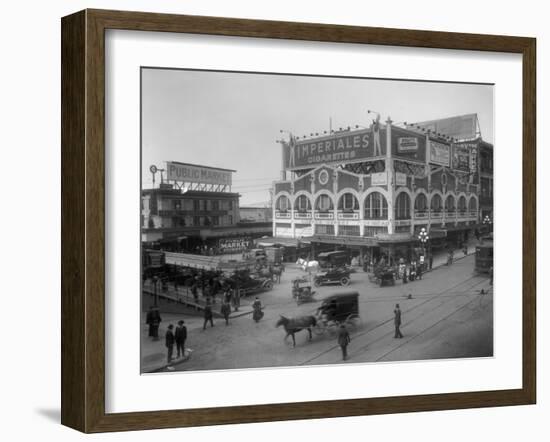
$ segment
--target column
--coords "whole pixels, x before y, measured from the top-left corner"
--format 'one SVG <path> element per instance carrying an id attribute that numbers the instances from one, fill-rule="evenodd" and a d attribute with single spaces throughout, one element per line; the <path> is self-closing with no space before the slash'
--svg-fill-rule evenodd
<path id="1" fill-rule="evenodd" d="M 394 218 L 394 198 L 395 194 L 394 177 L 394 168 L 393 161 L 391 153 L 391 120 L 389 116 L 386 122 L 386 158 L 385 163 L 387 177 L 388 189 L 388 234 L 393 234 L 395 229 Z"/>

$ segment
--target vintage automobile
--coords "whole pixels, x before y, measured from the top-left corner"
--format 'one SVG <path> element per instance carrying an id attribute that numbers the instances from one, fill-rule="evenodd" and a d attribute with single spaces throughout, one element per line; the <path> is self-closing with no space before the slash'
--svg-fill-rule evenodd
<path id="1" fill-rule="evenodd" d="M 350 270 L 340 267 L 336 268 L 333 268 L 326 271 L 320 272 L 314 277 L 314 285 L 317 287 L 324 285 L 333 284 L 339 284 L 342 286 L 346 286 L 350 284 Z"/>

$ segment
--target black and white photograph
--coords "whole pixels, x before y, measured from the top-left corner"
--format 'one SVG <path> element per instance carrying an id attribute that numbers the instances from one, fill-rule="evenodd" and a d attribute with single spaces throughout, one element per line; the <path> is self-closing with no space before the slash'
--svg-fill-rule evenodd
<path id="1" fill-rule="evenodd" d="M 141 165 L 140 214 L 141 268 L 140 325 L 141 373 L 246 369 L 493 357 L 493 204 L 494 84 L 458 83 L 408 79 L 343 77 L 261 72 L 243 72 L 141 67 Z"/>

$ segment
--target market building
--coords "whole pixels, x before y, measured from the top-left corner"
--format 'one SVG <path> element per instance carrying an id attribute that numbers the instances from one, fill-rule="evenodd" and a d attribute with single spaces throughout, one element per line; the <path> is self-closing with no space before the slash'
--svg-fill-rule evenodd
<path id="1" fill-rule="evenodd" d="M 213 254 L 238 252 L 252 245 L 253 239 L 269 234 L 272 226 L 270 222 L 240 222 L 239 193 L 231 192 L 232 176 L 234 170 L 169 161 L 163 169 L 151 168 L 152 173 L 166 172 L 166 179 L 161 174 L 161 182 L 158 187 L 141 190 L 141 238 L 143 246 L 167 250 Z"/>
<path id="2" fill-rule="evenodd" d="M 482 210 L 492 215 L 492 145 L 483 141 L 477 128 L 477 116 L 473 114 L 432 122 L 396 125 L 388 118 L 384 125 L 378 118 L 368 127 L 335 131 L 311 138 L 299 138 L 289 133 L 289 139 L 282 142 L 282 180 L 273 183 L 273 237 L 312 243 L 313 254 L 330 249 L 345 248 L 364 258 L 375 260 L 383 254 L 393 260 L 402 257 L 409 259 L 419 245 L 418 234 L 423 227 L 430 233 L 430 247 L 457 247 L 480 227 Z M 448 134 L 436 129 L 438 123 L 441 127 L 459 128 L 459 133 Z M 429 123 L 432 128 L 424 127 Z"/>

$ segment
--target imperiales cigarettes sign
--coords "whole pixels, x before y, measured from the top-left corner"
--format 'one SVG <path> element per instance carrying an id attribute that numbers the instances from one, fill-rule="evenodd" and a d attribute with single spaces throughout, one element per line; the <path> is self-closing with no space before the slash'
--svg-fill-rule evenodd
<path id="1" fill-rule="evenodd" d="M 182 182 L 188 182 L 205 184 L 224 185 L 231 185 L 232 179 L 232 172 L 228 170 L 200 166 L 175 162 L 166 162 L 167 179 Z"/>
<path id="2" fill-rule="evenodd" d="M 298 141 L 291 137 L 290 141 L 283 143 L 285 168 L 290 170 L 316 166 L 322 164 L 339 163 L 349 161 L 354 161 L 386 155 L 385 129 L 380 128 L 378 131 L 364 130 L 343 132 L 329 136 L 306 140 Z"/>

